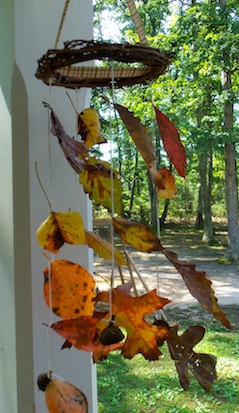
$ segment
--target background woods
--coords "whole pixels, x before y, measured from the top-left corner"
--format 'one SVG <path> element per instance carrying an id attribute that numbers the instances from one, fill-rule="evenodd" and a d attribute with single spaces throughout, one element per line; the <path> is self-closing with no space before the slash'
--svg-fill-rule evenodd
<path id="1" fill-rule="evenodd" d="M 162 224 L 169 217 L 181 218 L 186 216 L 194 219 L 196 225 L 203 226 L 202 242 L 212 243 L 214 239 L 213 216 L 228 218 L 228 257 L 235 260 L 239 254 L 237 165 L 238 157 L 238 72 L 239 16 L 236 1 L 200 1 L 194 0 L 186 4 L 180 1 L 167 2 L 163 1 L 144 0 L 136 3 L 150 44 L 170 53 L 173 61 L 166 73 L 150 86 L 135 86 L 115 92 L 115 101 L 119 100 L 139 117 L 154 140 L 160 166 L 171 167 L 159 139 L 159 134 L 155 124 L 151 101 L 176 124 L 187 152 L 187 171 L 186 180 L 176 176 L 177 198 L 170 200 L 161 200 L 158 206 Z M 143 161 L 115 113 L 109 121 L 108 104 L 103 103 L 98 90 L 92 98 L 94 107 L 99 109 L 103 122 L 104 133 L 110 130 L 113 135 L 115 149 L 113 162 L 118 169 L 124 183 L 123 213 L 125 217 L 142 221 L 156 226 L 157 216 L 155 212 L 155 193 L 147 178 Z M 105 40 L 116 34 L 121 42 L 126 41 L 134 42 L 138 41 L 129 13 L 120 2 L 110 0 L 97 3 L 95 7 L 95 36 Z M 103 211 L 95 210 L 96 217 Z M 110 25 L 105 22 L 106 15 L 110 22 Z"/>

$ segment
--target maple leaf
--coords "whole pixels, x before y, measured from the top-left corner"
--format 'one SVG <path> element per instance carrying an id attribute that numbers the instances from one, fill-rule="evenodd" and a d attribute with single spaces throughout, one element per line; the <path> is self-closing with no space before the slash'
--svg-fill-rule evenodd
<path id="1" fill-rule="evenodd" d="M 118 104 L 114 104 L 115 109 L 117 110 L 119 114 L 134 142 L 136 146 L 144 160 L 148 168 L 156 159 L 155 151 L 154 147 L 152 143 L 152 139 L 150 137 L 147 133 L 145 126 L 143 126 L 138 118 L 134 117 L 133 112 L 130 112 L 127 108 L 123 106 Z"/>
<path id="2" fill-rule="evenodd" d="M 84 267 L 66 260 L 56 260 L 51 262 L 49 267 L 45 268 L 44 273 L 45 280 L 44 285 L 44 296 L 46 303 L 52 310 L 55 314 L 62 318 L 76 318 L 80 315 L 92 315 L 94 310 L 93 298 L 95 297 L 95 282 L 92 276 Z"/>
<path id="3" fill-rule="evenodd" d="M 166 168 L 160 168 L 159 170 L 155 170 L 155 169 L 151 167 L 149 171 L 153 181 L 156 185 L 158 189 L 158 196 L 161 198 L 166 198 L 170 199 L 175 197 L 177 193 L 174 176 L 170 170 Z"/>
<path id="4" fill-rule="evenodd" d="M 59 144 L 67 160 L 73 169 L 79 174 L 85 166 L 84 154 L 86 154 L 90 149 L 83 143 L 78 141 L 71 137 L 67 135 L 61 123 L 53 110 L 50 105 L 43 101 L 44 106 L 50 109 L 51 113 L 51 125 L 52 123 L 51 131 L 54 136 L 57 136 Z"/>
<path id="5" fill-rule="evenodd" d="M 113 218 L 114 229 L 123 241 L 130 245 L 134 248 L 140 251 L 145 252 L 159 251 L 163 248 L 158 238 L 145 224 L 136 222 L 132 222 L 120 217 Z"/>
<path id="6" fill-rule="evenodd" d="M 89 148 L 90 148 L 96 144 L 105 143 L 106 139 L 102 136 L 100 134 L 101 126 L 98 112 L 95 109 L 91 108 L 87 108 L 78 114 L 78 132 L 82 137 L 84 141 L 84 144 Z"/>
<path id="7" fill-rule="evenodd" d="M 122 349 L 123 345 L 122 343 L 116 343 L 105 345 L 100 341 L 100 335 L 103 329 L 110 323 L 106 321 L 102 324 L 104 326 L 100 328 L 96 327 L 102 319 L 107 318 L 107 313 L 103 313 L 95 312 L 93 316 L 82 316 L 75 319 L 64 320 L 51 325 L 51 328 L 59 334 L 66 340 L 67 344 L 65 343 L 62 348 L 70 347 L 72 345 L 76 348 L 80 350 L 93 353 L 93 358 L 94 362 L 107 358 L 109 352 L 118 349 Z"/>
<path id="8" fill-rule="evenodd" d="M 191 295 L 195 297 L 205 310 L 213 314 L 215 318 L 228 328 L 231 328 L 231 325 L 227 318 L 226 314 L 222 310 L 218 304 L 218 300 L 215 295 L 214 290 L 211 288 L 212 282 L 205 277 L 206 273 L 203 271 L 198 271 L 195 267 L 195 265 L 182 260 L 179 260 L 177 254 L 163 247 L 159 239 L 145 224 L 128 221 L 120 217 L 118 217 L 113 219 L 113 223 L 115 230 L 122 240 L 136 249 L 143 252 L 159 251 L 164 254 L 166 258 L 170 261 L 181 275 Z"/>
<path id="9" fill-rule="evenodd" d="M 86 231 L 85 230 L 86 240 L 86 241 L 89 247 L 93 249 L 95 253 L 99 254 L 102 257 L 107 260 L 112 260 L 112 244 L 109 242 L 105 240 L 98 235 L 92 232 Z M 119 249 L 114 248 L 114 261 L 119 265 L 126 265 L 126 262 Z"/>
<path id="10" fill-rule="evenodd" d="M 88 403 L 86 397 L 82 391 L 70 383 L 63 380 L 58 377 L 53 377 L 52 374 L 43 374 L 38 375 L 38 383 L 39 389 L 45 392 L 45 399 L 47 407 L 49 413 L 57 413 L 61 412 L 76 413 L 88 413 Z"/>
<path id="11" fill-rule="evenodd" d="M 197 353 L 193 351 L 193 347 L 201 341 L 206 330 L 201 326 L 190 326 L 180 337 L 178 334 L 178 326 L 174 326 L 170 328 L 170 333 L 167 339 L 168 345 L 172 359 L 175 361 L 175 365 L 179 376 L 180 383 L 184 390 L 188 390 L 190 382 L 189 374 L 188 370 L 190 369 L 199 383 L 205 390 L 209 392 L 216 377 L 216 372 L 215 368 L 216 364 L 216 359 L 213 355 L 209 354 Z"/>
<path id="12" fill-rule="evenodd" d="M 127 332 L 127 337 L 122 350 L 124 357 L 130 359 L 140 352 L 147 360 L 157 360 L 161 354 L 160 350 L 158 349 L 157 342 L 158 339 L 164 339 L 167 337 L 168 331 L 164 326 L 159 329 L 155 326 L 146 322 L 144 317 L 148 314 L 162 308 L 162 307 L 170 302 L 168 299 L 157 296 L 156 289 L 146 294 L 139 297 L 134 297 L 130 296 L 130 290 L 132 287 L 132 282 L 130 282 L 113 289 L 111 293 L 112 301 L 112 311 L 114 322 L 116 326 L 125 328 Z M 99 292 L 96 298 L 97 302 L 101 301 L 106 302 L 110 301 L 110 291 Z"/>
<path id="13" fill-rule="evenodd" d="M 122 211 L 122 186 L 120 181 L 117 176 L 118 172 L 114 170 L 112 172 L 110 163 L 103 161 L 101 161 L 94 157 L 92 157 L 87 160 L 87 164 L 80 174 L 80 182 L 83 186 L 85 193 L 88 193 L 90 198 L 98 205 L 101 205 L 111 211 L 112 209 L 112 199 L 114 199 L 114 212 L 120 215 Z M 113 194 L 112 191 L 112 185 L 113 187 Z"/>
<path id="14" fill-rule="evenodd" d="M 165 150 L 171 162 L 176 169 L 179 175 L 185 178 L 186 158 L 186 152 L 184 147 L 180 139 L 179 133 L 177 129 L 173 123 L 169 119 L 166 115 L 165 115 L 158 109 L 154 106 L 158 126 Z"/>
<path id="15" fill-rule="evenodd" d="M 53 253 L 58 253 L 60 248 L 65 242 L 69 244 L 86 244 L 86 241 L 84 229 L 84 224 L 81 215 L 77 212 L 71 211 L 59 212 L 55 212 L 51 211 L 50 215 L 48 217 L 40 226 L 36 232 L 36 236 L 37 240 L 42 248 L 52 252 Z"/>

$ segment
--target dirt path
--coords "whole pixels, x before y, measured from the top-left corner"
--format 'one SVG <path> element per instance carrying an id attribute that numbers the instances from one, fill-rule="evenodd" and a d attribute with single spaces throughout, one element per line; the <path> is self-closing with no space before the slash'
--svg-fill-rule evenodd
<path id="1" fill-rule="evenodd" d="M 178 254 L 179 259 L 184 260 L 196 265 L 196 269 L 206 271 L 206 277 L 212 281 L 212 287 L 218 300 L 220 305 L 239 304 L 239 266 L 218 262 L 225 255 L 226 249 L 226 229 L 220 225 L 216 225 L 215 240 L 215 245 L 207 247 L 200 244 L 201 234 L 195 230 L 193 226 L 181 224 L 175 225 L 171 224 L 161 233 L 161 241 L 164 247 L 173 251 Z M 155 253 L 147 254 L 128 249 L 130 256 L 141 275 L 149 290 L 157 288 L 159 295 L 169 298 L 173 302 L 168 306 L 175 307 L 185 308 L 191 305 L 197 304 L 197 300 L 192 297 L 184 283 L 181 276 L 169 261 L 160 253 Z M 94 271 L 102 276 L 109 282 L 112 271 L 111 264 L 100 258 L 95 257 Z M 134 271 L 134 276 L 137 289 L 140 293 L 145 293 L 146 291 L 142 283 Z M 99 289 L 108 289 L 109 285 L 98 276 L 96 276 L 96 281 Z M 114 284 L 115 286 L 121 283 L 118 271 L 114 268 Z M 130 276 L 127 270 L 124 276 L 126 282 L 130 280 Z"/>

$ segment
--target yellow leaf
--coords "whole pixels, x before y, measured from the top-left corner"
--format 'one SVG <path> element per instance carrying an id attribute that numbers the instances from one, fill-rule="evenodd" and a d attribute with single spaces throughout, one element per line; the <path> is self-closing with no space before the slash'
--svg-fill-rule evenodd
<path id="1" fill-rule="evenodd" d="M 95 253 L 99 254 L 101 257 L 107 260 L 111 260 L 112 258 L 112 244 L 109 242 L 103 239 L 99 236 L 96 234 L 92 232 L 85 231 L 86 237 L 86 241 L 89 247 L 93 249 Z M 123 266 L 121 265 L 126 265 L 126 261 L 121 253 L 118 249 L 114 248 L 114 259 L 116 263 L 117 264 Z"/>
<path id="2" fill-rule="evenodd" d="M 78 114 L 78 133 L 83 137 L 85 145 L 90 148 L 96 144 L 102 143 L 106 143 L 106 139 L 102 136 L 100 134 L 101 126 L 98 112 L 92 108 L 87 108 Z"/>
<path id="3" fill-rule="evenodd" d="M 113 219 L 114 228 L 117 233 L 123 241 L 130 245 L 134 248 L 140 251 L 144 252 L 161 251 L 162 247 L 159 239 L 145 224 L 136 222 L 131 222 L 119 217 Z"/>
<path id="4" fill-rule="evenodd" d="M 114 199 L 114 212 L 120 215 L 122 211 L 122 186 L 120 181 L 117 176 L 118 172 L 115 170 L 111 171 L 111 167 L 110 163 L 102 161 L 94 157 L 92 157 L 87 160 L 87 164 L 84 170 L 80 174 L 80 182 L 83 186 L 85 193 L 89 194 L 90 199 L 94 200 L 97 205 L 101 205 L 111 211 L 112 209 L 112 199 Z M 112 191 L 112 184 L 113 186 L 113 194 Z"/>
<path id="5" fill-rule="evenodd" d="M 65 243 L 76 245 L 77 244 L 85 244 L 86 242 L 85 238 L 84 225 L 81 215 L 77 212 L 71 211 L 59 212 L 55 212 L 51 211 L 50 215 L 48 217 L 40 226 L 36 232 L 36 236 L 37 240 L 42 248 L 54 253 L 58 253 L 61 246 Z"/>

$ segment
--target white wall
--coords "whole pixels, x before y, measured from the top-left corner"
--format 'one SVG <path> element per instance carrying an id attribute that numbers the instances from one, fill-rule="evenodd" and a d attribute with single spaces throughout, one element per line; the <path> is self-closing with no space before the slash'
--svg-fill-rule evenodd
<path id="1" fill-rule="evenodd" d="M 0 23 L 1 44 L 0 50 L 6 49 L 10 56 L 0 68 L 0 79 L 3 91 L 0 95 L 0 118 L 3 122 L 0 128 L 1 151 L 0 166 L 0 182 L 6 195 L 3 200 L 0 194 L 1 209 L 4 213 L 4 220 L 1 225 L 0 296 L 0 312 L 6 316 L 0 318 L 0 409 L 1 413 L 47 413 L 43 393 L 38 391 L 36 383 L 37 376 L 51 368 L 54 372 L 83 390 L 86 394 L 90 405 L 89 413 L 97 412 L 96 370 L 91 361 L 91 355 L 74 349 L 61 351 L 60 348 L 64 340 L 52 331 L 47 332 L 47 328 L 42 324 L 55 321 L 43 299 L 43 271 L 48 263 L 35 239 L 36 229 L 49 213 L 49 209 L 36 177 L 34 163 L 37 162 L 42 182 L 51 199 L 54 211 L 73 210 L 79 210 L 86 222 L 85 226 L 91 227 L 91 206 L 79 185 L 75 174 L 64 158 L 57 141 L 49 132 L 47 109 L 43 107 L 42 100 L 50 103 L 61 120 L 67 132 L 71 135 L 76 135 L 76 123 L 75 114 L 63 88 L 49 87 L 35 78 L 38 60 L 49 48 L 53 48 L 64 4 L 64 0 L 16 0 L 12 2 L 8 0 L 0 0 L 1 16 L 6 23 L 8 36 Z M 59 46 L 63 47 L 63 41 L 92 38 L 92 1 L 77 0 L 70 3 Z M 92 269 L 92 257 L 87 247 L 63 247 L 57 257 L 71 260 Z M 77 93 L 73 90 L 70 94 L 80 110 L 88 106 L 88 94 L 85 89 Z M 15 295 L 16 323 L 14 319 L 14 277 L 15 279 Z M 11 151 L 13 155 L 13 169 L 11 163 Z M 12 140 L 11 137 L 11 118 L 12 120 Z M 14 182 L 11 186 L 11 173 Z M 9 93 L 12 87 L 12 99 Z"/>

